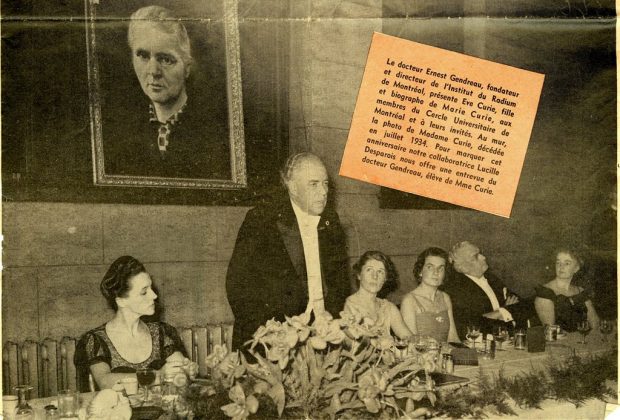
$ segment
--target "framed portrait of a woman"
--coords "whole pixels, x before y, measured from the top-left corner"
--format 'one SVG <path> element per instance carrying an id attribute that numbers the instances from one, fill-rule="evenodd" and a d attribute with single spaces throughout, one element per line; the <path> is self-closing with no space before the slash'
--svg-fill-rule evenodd
<path id="1" fill-rule="evenodd" d="M 246 161 L 240 67 L 239 35 L 236 0 L 195 1 L 191 0 L 174 1 L 140 0 L 127 1 L 85 0 L 88 80 L 94 183 L 99 186 L 156 187 L 206 189 L 239 189 L 247 186 Z"/>

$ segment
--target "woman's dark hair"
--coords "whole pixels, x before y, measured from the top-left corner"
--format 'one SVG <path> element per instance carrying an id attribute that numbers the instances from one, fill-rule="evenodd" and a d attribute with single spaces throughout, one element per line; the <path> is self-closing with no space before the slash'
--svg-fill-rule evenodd
<path id="1" fill-rule="evenodd" d="M 366 251 L 353 266 L 353 272 L 356 282 L 359 288 L 359 276 L 361 273 L 362 269 L 367 262 L 372 259 L 383 263 L 386 271 L 386 280 L 381 290 L 378 294 L 379 297 L 384 297 L 398 288 L 398 273 L 390 257 L 379 251 Z"/>
<path id="2" fill-rule="evenodd" d="M 116 311 L 118 308 L 116 301 L 116 297 L 125 297 L 130 288 L 130 279 L 146 270 L 142 263 L 132 256 L 121 256 L 113 262 L 104 276 L 100 286 L 100 290 L 111 308 Z"/>
<path id="3" fill-rule="evenodd" d="M 415 280 L 419 280 L 421 276 L 421 273 L 426 261 L 426 258 L 430 256 L 434 256 L 443 258 L 446 264 L 446 272 L 448 268 L 448 261 L 449 257 L 448 253 L 444 250 L 440 248 L 436 247 L 430 247 L 421 252 L 418 256 L 414 265 L 413 271 L 413 275 Z"/>

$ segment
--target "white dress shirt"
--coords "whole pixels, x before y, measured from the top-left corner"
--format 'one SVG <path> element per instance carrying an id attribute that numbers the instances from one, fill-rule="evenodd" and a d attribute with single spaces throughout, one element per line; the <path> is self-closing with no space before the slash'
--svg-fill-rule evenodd
<path id="1" fill-rule="evenodd" d="M 314 310 L 317 315 L 324 312 L 324 303 L 322 283 L 318 233 L 317 228 L 320 220 L 320 216 L 311 215 L 305 212 L 300 208 L 291 200 L 292 205 L 300 231 L 303 247 L 305 260 L 308 285 L 308 293 L 309 299 L 306 313 Z"/>
<path id="2" fill-rule="evenodd" d="M 500 306 L 499 302 L 493 290 L 489 284 L 487 279 L 483 276 L 478 278 L 465 274 L 469 278 L 481 288 L 490 300 L 493 310 L 494 311 L 499 310 L 503 320 L 505 322 L 513 321 L 513 318 L 509 311 L 505 308 Z M 506 298 L 507 290 L 506 288 L 503 288 L 504 297 Z"/>

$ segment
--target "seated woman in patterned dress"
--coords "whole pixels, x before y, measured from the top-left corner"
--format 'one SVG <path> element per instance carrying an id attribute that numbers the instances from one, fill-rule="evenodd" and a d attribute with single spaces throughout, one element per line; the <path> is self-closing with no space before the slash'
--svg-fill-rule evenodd
<path id="1" fill-rule="evenodd" d="M 134 376 L 138 368 L 169 369 L 180 369 L 179 365 L 186 362 L 186 353 L 182 342 L 174 327 L 162 322 L 144 322 L 140 317 L 153 315 L 155 311 L 155 301 L 158 295 L 153 291 L 151 278 L 142 263 L 130 256 L 122 256 L 113 262 L 100 284 L 100 290 L 110 306 L 115 312 L 113 318 L 106 323 L 84 334 L 78 342 L 74 359 L 79 375 L 79 389 L 88 390 L 88 373 L 90 372 L 100 389 L 110 388 L 123 378 Z"/>
<path id="2" fill-rule="evenodd" d="M 401 304 L 401 314 L 407 326 L 413 333 L 432 337 L 439 342 L 460 342 L 457 334 L 452 311 L 452 304 L 448 294 L 438 289 L 444 281 L 448 254 L 443 249 L 432 247 L 423 251 L 417 258 L 413 272 L 415 278 L 420 282 L 419 286 L 405 296 Z"/>
<path id="3" fill-rule="evenodd" d="M 396 305 L 386 299 L 378 298 L 377 295 L 387 283 L 397 282 L 397 273 L 393 263 L 388 256 L 379 251 L 367 251 L 352 268 L 359 287 L 357 292 L 347 298 L 345 304 L 344 312 L 354 314 L 360 317 L 372 320 L 375 327 L 385 334 L 390 334 L 390 330 L 401 339 L 411 336 L 411 332 L 406 326 Z"/>
<path id="4" fill-rule="evenodd" d="M 570 332 L 576 331 L 578 322 L 588 319 L 594 331 L 598 331 L 599 318 L 591 300 L 591 293 L 585 286 L 583 265 L 584 267 L 584 260 L 577 252 L 571 249 L 561 249 L 556 252 L 555 270 L 556 274 L 554 279 L 547 283 L 536 288 L 536 297 L 534 303 L 536 311 L 542 323 L 550 325 L 558 325 L 564 330 Z"/>

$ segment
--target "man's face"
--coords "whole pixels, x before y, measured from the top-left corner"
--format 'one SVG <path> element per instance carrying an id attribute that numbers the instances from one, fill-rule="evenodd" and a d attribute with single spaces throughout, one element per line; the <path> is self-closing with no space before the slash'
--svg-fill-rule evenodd
<path id="1" fill-rule="evenodd" d="M 141 25 L 137 32 L 132 47 L 132 60 L 134 69 L 144 93 L 149 97 L 152 102 L 162 104 L 174 104 L 181 94 L 185 92 L 185 81 L 189 74 L 189 66 L 184 63 L 181 57 L 176 36 L 172 34 L 163 33 L 151 24 L 146 23 Z"/>
<path id="2" fill-rule="evenodd" d="M 486 261 L 486 257 L 482 254 L 480 252 L 479 248 L 470 243 L 466 242 L 460 247 L 455 255 L 456 260 L 460 266 L 462 273 L 476 277 L 480 277 L 485 273 L 488 268 Z"/>
<path id="3" fill-rule="evenodd" d="M 287 183 L 289 194 L 295 204 L 308 214 L 317 216 L 322 213 L 327 203 L 328 185 L 328 176 L 325 168 L 321 162 L 315 159 L 306 159 L 295 169 L 290 180 Z"/>

